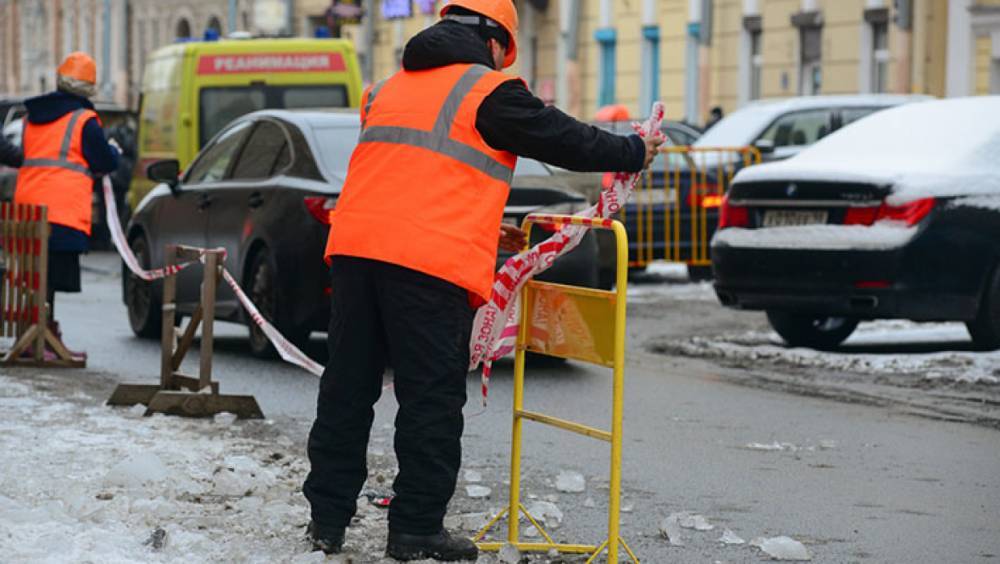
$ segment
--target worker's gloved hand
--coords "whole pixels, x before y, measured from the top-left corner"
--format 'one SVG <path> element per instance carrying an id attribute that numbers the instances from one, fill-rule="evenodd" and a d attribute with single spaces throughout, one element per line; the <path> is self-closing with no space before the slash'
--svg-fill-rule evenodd
<path id="1" fill-rule="evenodd" d="M 644 139 L 646 150 L 644 165 L 644 169 L 648 168 L 658 153 L 660 146 L 664 143 L 665 139 L 661 134 L 656 136 Z"/>
<path id="2" fill-rule="evenodd" d="M 500 249 L 509 252 L 516 253 L 522 251 L 527 244 L 527 234 L 516 226 L 505 224 L 501 224 L 500 228 L 499 245 Z"/>

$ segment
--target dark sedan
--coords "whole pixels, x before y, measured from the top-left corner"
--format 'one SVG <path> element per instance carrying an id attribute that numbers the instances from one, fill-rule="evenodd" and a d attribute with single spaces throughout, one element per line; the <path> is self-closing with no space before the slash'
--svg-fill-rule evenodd
<path id="1" fill-rule="evenodd" d="M 836 132 L 788 161 L 748 168 L 738 175 L 721 209 L 720 229 L 712 243 L 717 295 L 729 307 L 766 311 L 772 327 L 789 345 L 824 349 L 837 346 L 851 334 L 859 321 L 877 319 L 965 322 L 975 344 L 984 349 L 1000 349 L 1000 158 L 1000 122 L 982 117 L 1000 115 L 1000 96 L 913 103 L 880 112 Z"/>
<path id="2" fill-rule="evenodd" d="M 267 110 L 244 116 L 231 123 L 205 146 L 178 182 L 177 161 L 161 161 L 149 167 L 150 178 L 162 182 L 139 204 L 126 231 L 131 247 L 144 266 L 163 265 L 166 244 L 182 244 L 201 247 L 224 247 L 228 253 L 226 265 L 263 313 L 291 341 L 302 344 L 314 330 L 326 330 L 331 289 L 323 256 L 328 230 L 329 212 L 334 208 L 360 130 L 357 113 Z M 521 159 L 503 220 L 518 224 L 528 212 L 564 213 L 578 211 L 586 205 L 584 198 L 561 187 L 548 169 L 539 162 Z M 160 330 L 160 284 L 147 284 L 126 272 L 123 291 L 132 330 L 141 337 L 155 337 Z M 596 242 L 589 235 L 580 248 L 558 262 L 547 275 L 548 280 L 593 285 L 597 278 Z M 201 272 L 196 266 L 178 274 L 178 311 L 189 316 L 197 305 Z M 228 321 L 248 321 L 231 290 L 223 284 L 218 290 L 216 317 Z M 251 351 L 260 356 L 272 354 L 271 345 L 254 324 L 249 323 Z M 372 225 L 372 236 L 377 238 L 380 225 Z M 545 235 L 538 230 L 536 239 Z"/>

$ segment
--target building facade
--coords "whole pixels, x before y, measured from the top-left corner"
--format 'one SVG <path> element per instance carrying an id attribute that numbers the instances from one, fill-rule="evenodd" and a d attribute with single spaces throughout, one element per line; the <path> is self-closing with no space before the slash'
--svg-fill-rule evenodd
<path id="1" fill-rule="evenodd" d="M 137 103 L 146 57 L 155 49 L 177 41 L 200 39 L 210 35 L 221 36 L 244 30 L 257 35 L 287 35 L 293 32 L 291 0 L 172 0 L 166 4 L 160 0 L 0 0 L 0 94 L 20 96 L 38 95 L 55 87 L 55 69 L 67 53 L 78 50 L 90 53 L 98 64 L 98 99 L 133 106 Z"/>
<path id="2" fill-rule="evenodd" d="M 665 101 L 669 117 L 701 123 L 715 105 L 728 112 L 754 99 L 785 96 L 879 92 L 920 93 L 942 96 L 1000 93 L 1000 0 L 514 0 L 521 18 L 519 61 L 509 72 L 523 77 L 537 95 L 581 118 L 591 117 L 602 105 L 625 104 L 636 117 L 647 113 L 653 99 Z M 145 61 L 150 52 L 172 42 L 245 30 L 257 35 L 312 35 L 327 28 L 332 0 L 92 0 L 0 0 L 0 94 L 33 95 L 53 88 L 55 68 L 65 54 L 76 49 L 90 52 L 99 63 L 100 98 L 134 106 L 137 100 Z M 336 33 L 357 43 L 366 81 L 379 80 L 397 70 L 407 40 L 434 21 L 444 2 L 431 0 L 385 3 L 380 0 L 338 0 L 363 7 L 365 15 L 360 24 L 337 26 Z M 385 18 L 384 7 L 396 5 L 395 17 Z"/>
<path id="3" fill-rule="evenodd" d="M 666 102 L 669 117 L 701 123 L 715 105 L 728 112 L 754 99 L 815 94 L 890 93 L 923 93 L 937 96 L 1000 93 L 1000 0 L 631 0 L 516 0 L 521 20 L 519 64 L 508 72 L 522 76 L 539 96 L 585 119 L 607 104 L 624 104 L 637 116 L 647 113 L 653 99 Z M 361 29 L 356 37 L 361 52 L 372 51 L 372 79 L 381 79 L 398 69 L 400 56 L 407 40 L 437 18 L 421 12 L 416 2 L 409 17 L 386 19 L 374 1 L 366 3 L 371 20 L 372 40 L 367 42 Z M 315 0 L 316 7 L 330 3 Z"/>

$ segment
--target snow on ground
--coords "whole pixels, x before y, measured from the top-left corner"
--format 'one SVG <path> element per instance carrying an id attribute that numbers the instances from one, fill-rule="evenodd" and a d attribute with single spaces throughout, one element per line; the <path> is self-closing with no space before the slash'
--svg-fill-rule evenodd
<path id="1" fill-rule="evenodd" d="M 671 347 L 674 351 L 692 356 L 711 357 L 755 361 L 773 361 L 788 365 L 830 369 L 877 375 L 884 374 L 914 374 L 929 380 L 941 379 L 958 382 L 1000 384 L 1000 351 L 987 353 L 962 350 L 926 353 L 892 351 L 896 346 L 903 347 L 924 344 L 942 344 L 955 343 L 958 350 L 968 345 L 969 337 L 964 325 L 951 323 L 918 324 L 913 322 L 893 320 L 863 323 L 845 343 L 841 351 L 826 352 L 803 348 L 788 348 L 774 332 L 753 331 L 737 334 L 713 336 L 697 336 L 673 343 Z"/>
<path id="2" fill-rule="evenodd" d="M 348 557 L 324 559 L 321 553 L 312 553 L 303 533 L 309 518 L 308 506 L 300 491 L 308 466 L 289 439 L 276 433 L 269 421 L 231 422 L 231 418 L 195 420 L 157 415 L 142 418 L 142 408 L 125 409 L 101 406 L 83 393 L 66 400 L 44 390 L 44 376 L 32 379 L 0 373 L 0 513 L 0 562 L 99 562 L 106 564 L 141 562 L 383 562 L 387 514 L 364 499 L 359 500 L 359 513 L 347 534 Z M 496 562 L 494 556 L 482 556 L 480 562 Z"/>

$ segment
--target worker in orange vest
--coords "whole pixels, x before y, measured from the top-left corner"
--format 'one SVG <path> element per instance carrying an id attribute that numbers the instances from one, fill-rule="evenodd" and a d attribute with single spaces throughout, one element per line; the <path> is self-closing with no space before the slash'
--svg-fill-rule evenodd
<path id="1" fill-rule="evenodd" d="M 303 488 L 313 514 L 308 533 L 316 550 L 340 552 L 367 474 L 366 449 L 386 366 L 392 367 L 398 404 L 394 445 L 399 467 L 389 511 L 388 555 L 397 559 L 477 560 L 476 544 L 445 531 L 443 521 L 460 466 L 473 309 L 490 298 L 498 247 L 518 252 L 527 243 L 522 230 L 501 223 L 518 154 L 578 171 L 640 171 L 650 163 L 661 141 L 613 135 L 579 122 L 531 95 L 523 81 L 499 72 L 516 62 L 518 17 L 512 0 L 453 0 L 441 10 L 442 20 L 414 37 L 403 52 L 403 70 L 367 89 L 361 100 L 361 132 L 331 224 L 326 254 L 331 266 L 333 295 L 328 341 L 330 358 L 320 384 L 316 418 L 307 443 L 312 468 Z"/>
<path id="2" fill-rule="evenodd" d="M 94 176 L 113 172 L 118 166 L 119 152 L 105 137 L 100 121 L 89 99 L 96 94 L 96 64 L 90 56 L 80 51 L 67 56 L 57 70 L 57 91 L 25 101 L 27 112 L 22 138 L 24 158 L 18 174 L 14 199 L 15 203 L 46 206 L 50 227 L 47 288 L 50 311 L 50 329 L 61 340 L 60 326 L 54 320 L 54 292 L 81 292 L 80 254 L 88 250 L 92 223 L 92 195 Z M 85 357 L 85 353 L 74 353 L 75 357 Z"/>

